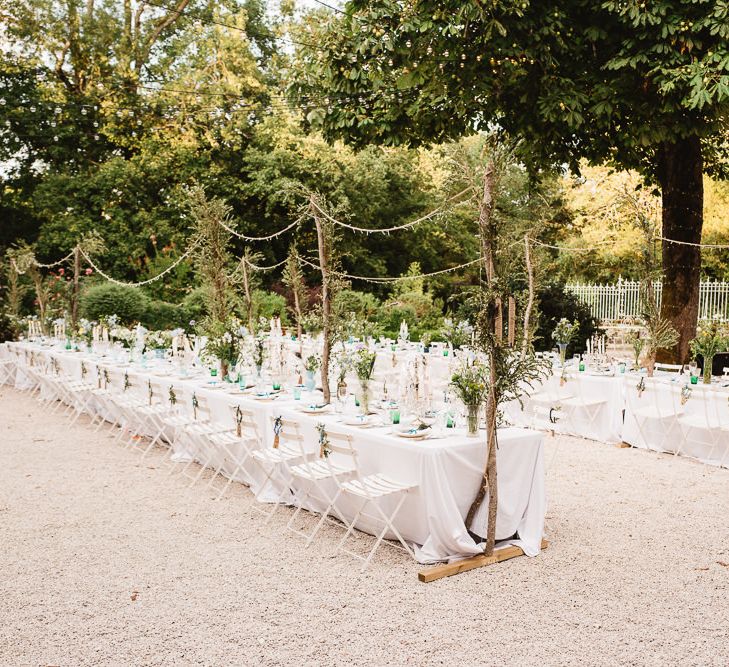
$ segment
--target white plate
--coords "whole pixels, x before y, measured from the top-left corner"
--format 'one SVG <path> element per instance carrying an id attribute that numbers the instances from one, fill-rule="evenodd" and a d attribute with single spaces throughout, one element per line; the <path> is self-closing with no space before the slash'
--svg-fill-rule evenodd
<path id="1" fill-rule="evenodd" d="M 410 439 L 423 439 L 432 433 L 430 428 L 427 429 L 424 429 L 413 432 L 411 430 L 405 431 L 396 431 L 396 434 L 400 437 Z"/>
<path id="2" fill-rule="evenodd" d="M 373 425 L 371 420 L 369 416 L 366 417 L 364 416 L 359 417 L 355 416 L 349 416 L 344 419 L 344 424 L 351 426 L 364 427 Z"/>
<path id="3" fill-rule="evenodd" d="M 319 414 L 327 411 L 329 406 L 306 406 L 301 408 L 301 411 L 308 414 Z"/>

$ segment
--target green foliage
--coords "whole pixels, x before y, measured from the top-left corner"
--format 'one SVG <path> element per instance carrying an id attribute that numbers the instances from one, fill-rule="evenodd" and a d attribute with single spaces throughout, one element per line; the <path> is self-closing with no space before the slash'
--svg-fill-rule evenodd
<path id="1" fill-rule="evenodd" d="M 539 317 L 534 339 L 535 349 L 540 351 L 553 349 L 554 345 L 552 334 L 560 320 L 564 318 L 570 322 L 577 322 L 578 326 L 567 349 L 568 354 L 578 351 L 582 351 L 584 342 L 599 332 L 598 322 L 592 314 L 588 306 L 581 302 L 573 295 L 565 291 L 563 285 L 558 283 L 548 283 L 538 290 L 537 299 L 539 306 Z"/>
<path id="2" fill-rule="evenodd" d="M 82 292 L 80 302 L 80 311 L 83 317 L 96 322 L 101 318 L 117 314 L 121 323 L 126 324 L 138 322 L 144 317 L 148 307 L 148 299 L 138 288 L 121 286 L 110 283 L 101 283 L 90 286 Z"/>
<path id="3" fill-rule="evenodd" d="M 652 283 L 649 279 L 642 282 L 641 293 L 643 308 L 642 320 L 647 332 L 645 347 L 646 353 L 652 365 L 658 351 L 663 348 L 668 349 L 678 343 L 679 335 L 677 331 L 668 320 L 662 317 L 656 303 L 653 291 Z"/>
<path id="4" fill-rule="evenodd" d="M 703 324 L 698 329 L 696 338 L 691 341 L 691 351 L 694 357 L 701 356 L 705 359 L 711 359 L 719 353 L 726 351 L 729 347 L 729 331 L 726 326 L 717 320 L 713 320 Z"/>
<path id="5" fill-rule="evenodd" d="M 690 348 L 692 355 L 696 358 L 701 357 L 703 368 L 704 383 L 710 383 L 712 370 L 713 360 L 716 355 L 729 350 L 729 327 L 717 319 L 715 319 L 709 322 L 701 324 L 698 329 L 696 338 L 690 342 Z"/>
<path id="6" fill-rule="evenodd" d="M 575 336 L 579 328 L 579 324 L 576 320 L 571 322 L 565 318 L 560 318 L 552 333 L 552 339 L 558 344 L 568 344 Z"/>
<path id="7" fill-rule="evenodd" d="M 325 93 L 337 102 L 314 110 L 307 117 L 310 123 L 323 127 L 327 137 L 345 139 L 358 145 L 436 142 L 468 134 L 495 121 L 511 135 L 526 139 L 520 150 L 530 164 L 576 166 L 583 156 L 595 162 L 611 160 L 656 178 L 658 154 L 664 144 L 693 134 L 707 138 L 720 135 L 729 99 L 729 11 L 723 2 L 706 3 L 699 0 L 662 0 L 645 4 L 614 1 L 597 3 L 586 0 L 533 3 L 502 0 L 490 4 L 487 12 L 481 3 L 423 1 L 416 4 L 397 4 L 387 0 L 351 0 L 342 14 L 331 15 L 325 23 L 312 16 L 302 33 L 317 49 L 302 49 L 291 90 L 294 95 Z M 705 157 L 710 164 L 718 152 L 707 141 Z"/>
<path id="8" fill-rule="evenodd" d="M 286 298 L 280 294 L 259 289 L 253 292 L 253 303 L 254 321 L 258 321 L 260 317 L 269 320 L 275 315 L 279 316 L 283 325 L 288 325 L 287 306 Z"/>
<path id="9" fill-rule="evenodd" d="M 201 322 L 209 315 L 208 306 L 208 295 L 204 288 L 200 287 L 193 290 L 187 294 L 183 300 L 182 305 L 189 323 L 190 321 Z"/>
<path id="10" fill-rule="evenodd" d="M 188 312 L 184 307 L 180 305 L 158 300 L 151 300 L 147 303 L 141 318 L 141 324 L 146 328 L 152 330 L 169 330 L 177 328 L 189 328 L 190 317 Z"/>
<path id="11" fill-rule="evenodd" d="M 477 361 L 462 363 L 455 373 L 451 376 L 450 386 L 464 405 L 468 406 L 475 405 L 480 405 L 485 401 L 488 391 L 488 373 L 486 367 L 481 363 Z"/>

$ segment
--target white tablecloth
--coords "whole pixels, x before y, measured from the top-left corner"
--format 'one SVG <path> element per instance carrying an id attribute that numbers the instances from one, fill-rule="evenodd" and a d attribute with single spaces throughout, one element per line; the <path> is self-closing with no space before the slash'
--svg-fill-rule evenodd
<path id="1" fill-rule="evenodd" d="M 636 447 L 689 456 L 707 464 L 729 466 L 729 389 L 716 383 L 709 385 L 700 384 L 688 385 L 685 377 L 674 374 L 643 378 L 643 390 L 639 391 L 640 376 L 631 375 L 625 379 L 625 420 L 622 435 L 624 441 Z"/>
<path id="2" fill-rule="evenodd" d="M 522 426 L 535 426 L 541 428 L 549 428 L 555 432 L 582 437 L 612 444 L 620 442 L 623 418 L 622 413 L 624 402 L 624 376 L 593 375 L 589 373 L 570 371 L 561 379 L 559 368 L 529 395 L 524 397 L 521 406 L 518 401 L 511 401 L 504 410 L 512 423 Z M 549 410 L 553 410 L 554 423 L 548 423 Z"/>
<path id="3" fill-rule="evenodd" d="M 26 350 L 57 359 L 62 372 L 73 378 L 81 379 L 82 360 L 88 382 L 96 382 L 97 367 L 107 369 L 113 387 L 121 391 L 123 375 L 127 373 L 131 386 L 128 391 L 146 398 L 148 381 L 174 388 L 180 402 L 187 402 L 193 393 L 208 400 L 213 420 L 233 425 L 229 406 L 237 404 L 254 411 L 264 447 L 273 441 L 272 418 L 278 416 L 297 421 L 310 451 L 319 451 L 316 423 L 321 422 L 329 429 L 352 434 L 362 474 L 381 473 L 399 482 L 413 483 L 417 488 L 409 494 L 394 523 L 405 539 L 415 544 L 419 562 L 432 562 L 469 556 L 481 552 L 469 534 L 463 520 L 478 488 L 485 461 L 485 430 L 475 439 L 460 431 L 441 439 L 418 441 L 405 440 L 394 435 L 389 427 L 363 429 L 342 424 L 334 414 L 309 415 L 299 411 L 300 402 L 282 397 L 276 401 L 260 402 L 250 396 L 229 393 L 224 389 L 209 389 L 204 379 L 187 379 L 173 375 L 161 376 L 170 367 L 144 368 L 135 365 L 120 367 L 106 359 L 84 354 L 15 343 L 7 345 L 23 352 L 18 358 L 24 364 Z M 527 555 L 539 554 L 546 509 L 546 497 L 543 464 L 543 435 L 539 432 L 516 428 L 500 429 L 497 455 L 499 490 L 496 538 L 522 547 Z M 472 525 L 475 533 L 485 535 L 487 500 Z M 261 477 L 249 470 L 243 481 L 250 482 L 255 493 Z M 357 527 L 374 533 L 374 527 L 363 521 Z M 279 489 L 280 499 L 288 499 L 288 489 Z M 353 509 L 344 502 L 339 508 L 346 514 Z M 20 371 L 17 380 L 23 384 L 23 375 Z M 314 510 L 320 508 L 312 501 Z"/>

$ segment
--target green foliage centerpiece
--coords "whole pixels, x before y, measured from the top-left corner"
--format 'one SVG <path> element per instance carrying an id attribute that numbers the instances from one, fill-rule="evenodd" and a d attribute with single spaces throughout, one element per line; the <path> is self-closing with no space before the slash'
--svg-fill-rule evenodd
<path id="1" fill-rule="evenodd" d="M 208 338 L 203 353 L 204 358 L 208 361 L 217 359 L 220 365 L 221 379 L 226 380 L 229 374 L 229 368 L 235 365 L 239 359 L 241 346 L 240 333 L 240 323 L 233 317 L 224 322 L 217 322 L 207 321 L 203 328 Z"/>
<path id="2" fill-rule="evenodd" d="M 363 348 L 356 351 L 352 358 L 352 366 L 356 374 L 359 381 L 361 390 L 360 401 L 360 405 L 363 415 L 369 415 L 370 393 L 370 389 L 369 385 L 373 374 L 376 358 L 376 352 Z"/>
<path id="3" fill-rule="evenodd" d="M 456 372 L 452 375 L 450 385 L 467 410 L 467 419 L 468 435 L 475 438 L 478 434 L 479 416 L 480 410 L 486 399 L 488 392 L 488 376 L 486 367 L 478 360 L 463 362 Z"/>
<path id="4" fill-rule="evenodd" d="M 561 318 L 553 330 L 552 337 L 559 349 L 560 359 L 561 365 L 564 366 L 566 359 L 566 351 L 569 344 L 573 339 L 579 329 L 579 324 L 576 320 L 571 323 L 565 318 Z"/>
<path id="5" fill-rule="evenodd" d="M 634 356 L 634 370 L 640 370 L 640 357 L 645 345 L 645 338 L 641 336 L 641 331 L 636 329 L 629 332 L 626 338 L 627 343 L 632 347 Z"/>
<path id="6" fill-rule="evenodd" d="M 713 360 L 714 356 L 729 349 L 729 331 L 726 326 L 721 324 L 717 319 L 710 320 L 712 321 L 700 323 L 698 327 L 697 335 L 694 339 L 690 341 L 690 349 L 693 357 L 702 356 L 703 360 L 703 380 L 704 384 L 711 384 Z"/>

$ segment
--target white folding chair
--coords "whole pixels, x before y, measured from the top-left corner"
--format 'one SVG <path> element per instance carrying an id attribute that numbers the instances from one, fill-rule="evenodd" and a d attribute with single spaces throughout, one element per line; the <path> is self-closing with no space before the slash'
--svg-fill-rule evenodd
<path id="1" fill-rule="evenodd" d="M 361 572 L 368 567 L 376 551 L 387 535 L 388 531 L 396 537 L 399 544 L 388 540 L 386 544 L 403 549 L 414 559 L 414 553 L 394 524 L 395 519 L 409 493 L 417 490 L 418 485 L 398 482 L 383 474 L 362 475 L 357 462 L 357 456 L 353 455 L 354 468 L 353 478 L 342 483 L 334 499 L 335 503 L 340 492 L 354 497 L 359 503 L 359 507 L 351 522 L 346 521 L 347 529 L 335 551 L 342 552 L 363 561 Z M 376 536 L 375 542 L 366 557 L 344 548 L 346 541 L 356 528 L 357 523 L 362 516 L 383 525 L 382 531 Z M 368 514 L 365 510 L 369 507 L 374 508 L 376 514 Z"/>
<path id="2" fill-rule="evenodd" d="M 9 384 L 14 384 L 15 380 L 16 361 L 12 358 L 0 359 L 0 385 Z"/>
<path id="3" fill-rule="evenodd" d="M 201 466 L 201 472 L 204 471 L 204 464 L 207 458 L 205 440 L 206 436 L 226 430 L 226 425 L 213 423 L 208 400 L 203 396 L 198 396 L 194 391 L 190 398 L 187 414 L 179 413 L 171 417 L 162 417 L 165 425 L 174 429 L 174 439 L 172 443 L 173 455 L 169 458 L 173 464 L 170 474 L 178 468 L 178 464 L 182 464 L 181 475 L 191 480 L 191 485 L 199 479 L 201 473 L 191 476 L 188 472 L 192 465 L 198 462 Z M 181 445 L 183 451 L 179 452 L 173 450 Z M 175 456 L 179 457 L 176 461 Z"/>
<path id="4" fill-rule="evenodd" d="M 720 464 L 720 460 L 715 463 L 713 457 L 722 439 L 727 434 L 722 434 L 721 426 L 715 408 L 715 401 L 714 392 L 708 387 L 687 385 L 682 391 L 687 409 L 685 413 L 679 416 L 677 420 L 681 430 L 682 438 L 681 453 L 685 455 L 703 462 L 714 465 Z"/>
<path id="5" fill-rule="evenodd" d="M 307 452 L 304 448 L 304 437 L 300 432 L 298 422 L 278 417 L 272 417 L 271 422 L 274 430 L 275 438 L 272 446 L 257 449 L 252 452 L 252 458 L 258 463 L 264 474 L 264 480 L 257 491 L 256 500 L 251 506 L 265 516 L 267 524 L 276 512 L 281 502 L 280 497 L 271 503 L 265 501 L 265 493 L 269 486 L 275 492 L 277 481 L 285 492 L 290 492 L 293 478 L 291 468 L 297 463 L 315 456 L 315 452 Z"/>
<path id="6" fill-rule="evenodd" d="M 335 500 L 341 490 L 341 478 L 347 478 L 356 472 L 355 459 L 357 454 L 352 445 L 351 435 L 326 430 L 327 449 L 323 451 L 321 441 L 319 458 L 309 458 L 291 468 L 293 479 L 293 493 L 297 507 L 287 525 L 287 529 L 305 538 L 307 548 L 332 512 L 337 510 Z M 295 523 L 301 511 L 309 508 L 309 499 L 316 499 L 326 504 L 326 508 L 311 532 L 295 529 Z"/>
<path id="7" fill-rule="evenodd" d="M 226 482 L 216 498 L 217 501 L 222 498 L 229 487 L 234 481 L 241 481 L 249 486 L 251 478 L 240 480 L 238 476 L 245 473 L 245 466 L 252 456 L 253 452 L 261 447 L 261 440 L 253 411 L 241 408 L 238 404 L 229 406 L 233 422 L 234 428 L 207 436 L 209 457 L 204 467 L 214 466 L 213 474 L 208 483 L 210 487 L 220 475 L 226 478 Z"/>
<path id="8" fill-rule="evenodd" d="M 599 435 L 596 431 L 596 423 L 602 412 L 608 404 L 607 399 L 600 396 L 588 396 L 586 382 L 580 374 L 568 380 L 574 392 L 573 396 L 561 399 L 560 404 L 562 413 L 563 425 L 565 432 L 582 437 L 599 439 Z"/>
<path id="9" fill-rule="evenodd" d="M 171 397 L 175 396 L 174 384 L 168 382 L 148 379 L 147 384 L 148 389 L 146 418 L 149 423 L 148 428 L 151 436 L 147 445 L 142 452 L 143 459 L 157 444 L 165 441 L 166 420 L 174 417 L 178 414 L 176 405 L 172 403 Z"/>
<path id="10" fill-rule="evenodd" d="M 681 443 L 681 432 L 677 419 L 684 411 L 680 403 L 680 388 L 672 383 L 663 381 L 658 378 L 651 378 L 641 376 L 632 386 L 627 386 L 625 420 L 627 426 L 632 421 L 638 431 L 638 441 L 635 446 L 662 452 L 679 454 Z M 642 386 L 642 390 L 638 391 L 638 386 Z"/>
<path id="11" fill-rule="evenodd" d="M 563 433 L 567 430 L 561 423 L 564 417 L 562 406 L 563 402 L 575 398 L 574 391 L 574 376 L 569 376 L 563 386 L 560 379 L 551 378 L 533 395 L 527 399 L 531 414 L 530 424 L 532 428 L 554 432 Z"/>

